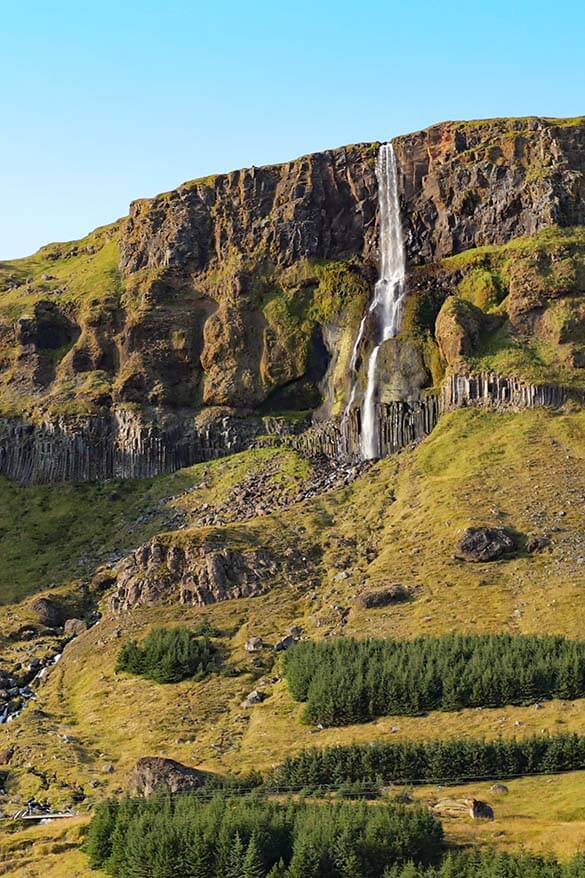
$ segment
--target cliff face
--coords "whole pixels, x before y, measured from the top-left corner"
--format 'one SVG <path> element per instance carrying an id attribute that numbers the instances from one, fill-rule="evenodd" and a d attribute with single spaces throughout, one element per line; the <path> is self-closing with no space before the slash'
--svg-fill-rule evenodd
<path id="1" fill-rule="evenodd" d="M 403 217 L 409 259 L 415 263 L 440 259 L 478 246 L 503 244 L 515 237 L 532 235 L 548 225 L 577 226 L 585 223 L 585 120 L 549 120 L 530 118 L 466 123 L 448 122 L 396 139 L 395 149 L 401 174 Z"/>
<path id="2" fill-rule="evenodd" d="M 335 260 L 355 256 L 375 262 L 376 240 L 375 230 L 377 194 L 375 172 L 376 144 L 362 144 L 312 155 L 281 165 L 245 169 L 187 184 L 171 192 L 152 199 L 133 201 L 121 238 L 121 269 L 126 276 L 145 268 L 161 271 L 171 268 L 184 272 L 199 273 L 240 253 L 248 260 L 266 262 L 284 269 L 303 259 Z"/>
<path id="3" fill-rule="evenodd" d="M 378 190 L 375 169 L 378 144 L 361 144 L 304 157 L 282 165 L 247 169 L 188 183 L 169 193 L 132 203 L 129 217 L 72 244 L 50 245 L 29 259 L 0 264 L 0 415 L 27 415 L 42 428 L 26 440 L 25 464 L 11 448 L 11 435 L 30 435 L 17 424 L 4 425 L 4 471 L 23 472 L 36 454 L 33 470 L 52 471 L 53 464 L 41 464 L 41 447 L 108 448 L 103 464 L 78 464 L 72 471 L 137 474 L 160 470 L 235 446 L 219 422 L 211 440 L 189 425 L 169 444 L 180 451 L 162 452 L 148 439 L 131 440 L 116 425 L 128 407 L 187 423 L 180 413 L 221 409 L 220 419 L 294 410 L 319 410 L 322 417 L 341 411 L 347 398 L 349 361 L 357 327 L 373 291 L 378 263 Z M 458 369 L 478 355 L 484 338 L 506 326 L 521 345 L 533 338 L 555 347 L 563 363 L 576 371 L 584 364 L 582 241 L 560 237 L 541 246 L 537 237 L 549 228 L 585 225 L 585 125 L 582 120 L 527 119 L 443 124 L 396 140 L 401 208 L 410 266 L 408 305 L 400 338 L 384 344 L 379 358 L 383 403 L 419 399 L 422 389 L 440 384 L 446 367 Z M 435 332 L 435 322 L 445 301 L 453 296 L 469 300 L 476 311 L 475 334 L 453 323 L 461 308 L 447 305 Z M 368 351 L 376 341 L 368 325 L 358 359 L 357 404 L 363 392 Z M 537 236 L 517 257 L 472 248 L 505 247 L 521 235 Z M 147 413 L 135 436 L 150 437 L 153 418 Z M 477 366 L 500 369 L 501 363 L 479 362 Z M 55 471 L 68 474 L 71 465 L 59 463 Z"/>
<path id="4" fill-rule="evenodd" d="M 128 275 L 142 268 L 189 270 L 196 273 L 229 259 L 236 250 L 250 260 L 260 258 L 284 269 L 303 259 L 342 259 L 352 256 L 377 264 L 377 185 L 374 165 L 378 144 L 364 144 L 308 156 L 284 165 L 247 169 L 189 184 L 167 194 L 133 203 L 121 239 L 121 270 Z M 403 220 L 411 262 L 418 263 L 434 260 L 478 246 L 500 244 L 551 225 L 572 226 L 585 224 L 585 120 L 530 119 L 447 122 L 394 140 L 399 170 Z"/>

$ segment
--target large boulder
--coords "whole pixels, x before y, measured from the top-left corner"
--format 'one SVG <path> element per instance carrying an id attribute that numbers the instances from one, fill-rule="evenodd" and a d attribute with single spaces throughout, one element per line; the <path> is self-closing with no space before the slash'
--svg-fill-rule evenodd
<path id="1" fill-rule="evenodd" d="M 494 813 L 492 808 L 488 803 L 472 798 L 447 798 L 437 801 L 433 806 L 433 811 L 442 817 L 448 817 L 453 818 L 471 816 L 474 820 L 479 819 L 494 820 Z"/>
<path id="2" fill-rule="evenodd" d="M 492 807 L 487 803 L 480 800 L 470 799 L 469 802 L 469 812 L 471 817 L 475 820 L 479 819 L 490 820 L 494 820 L 494 812 Z"/>
<path id="3" fill-rule="evenodd" d="M 157 757 L 141 757 L 136 763 L 130 781 L 130 787 L 135 794 L 147 797 L 158 791 L 174 793 L 192 791 L 202 786 L 208 778 L 212 776 L 210 773 L 189 767 L 172 759 Z"/>
<path id="4" fill-rule="evenodd" d="M 49 628 L 58 628 L 62 626 L 65 616 L 63 607 L 59 600 L 52 596 L 38 598 L 33 601 L 30 606 L 31 611 L 36 615 L 39 622 Z"/>
<path id="5" fill-rule="evenodd" d="M 449 366 L 454 366 L 471 354 L 478 346 L 486 321 L 486 317 L 482 310 L 470 302 L 458 297 L 450 296 L 444 302 L 437 317 L 435 328 L 436 339 L 442 354 Z"/>
<path id="6" fill-rule="evenodd" d="M 64 628 L 64 635 L 70 637 L 76 637 L 83 633 L 87 630 L 87 623 L 83 620 L 75 618 L 70 618 L 65 621 Z"/>
<path id="7" fill-rule="evenodd" d="M 403 585 L 396 583 L 389 586 L 377 589 L 367 590 L 358 595 L 354 602 L 355 606 L 361 608 L 374 608 L 387 606 L 392 604 L 401 603 L 409 600 L 412 594 L 411 590 Z"/>
<path id="8" fill-rule="evenodd" d="M 516 548 L 516 540 L 505 528 L 497 527 L 469 527 L 464 533 L 458 544 L 456 555 L 456 559 L 472 562 L 485 562 L 494 561 L 512 553 Z"/>

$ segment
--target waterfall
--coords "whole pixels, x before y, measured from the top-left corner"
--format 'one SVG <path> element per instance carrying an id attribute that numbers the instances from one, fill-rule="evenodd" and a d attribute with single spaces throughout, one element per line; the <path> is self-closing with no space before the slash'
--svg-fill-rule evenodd
<path id="1" fill-rule="evenodd" d="M 368 315 L 373 315 L 377 342 L 370 355 L 367 371 L 367 384 L 361 414 L 360 448 L 363 459 L 372 459 L 380 456 L 377 419 L 378 390 L 377 377 L 378 356 L 382 343 L 396 336 L 399 330 L 406 291 L 405 276 L 405 254 L 401 227 L 397 180 L 397 166 L 394 152 L 391 142 L 381 146 L 378 156 L 376 169 L 380 216 L 380 270 L 373 299 L 361 323 L 354 345 L 350 366 L 352 385 L 345 416 L 348 415 L 356 394 L 356 382 L 355 369 L 359 346 L 362 340 Z"/>

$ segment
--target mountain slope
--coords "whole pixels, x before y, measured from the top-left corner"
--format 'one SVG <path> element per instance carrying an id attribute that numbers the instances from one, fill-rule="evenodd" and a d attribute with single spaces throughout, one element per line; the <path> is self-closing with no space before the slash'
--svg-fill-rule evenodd
<path id="1" fill-rule="evenodd" d="M 378 144 L 363 144 L 188 183 L 169 193 L 132 203 L 129 216 L 72 244 L 52 244 L 28 259 L 0 264 L 0 782 L 0 810 L 8 816 L 32 796 L 77 810 L 75 821 L 29 829 L 0 825 L 1 875 L 89 875 L 79 846 L 94 805 L 128 791 L 137 759 L 157 755 L 241 781 L 250 771 L 267 775 L 287 757 L 309 747 L 373 742 L 528 738 L 536 734 L 585 733 L 585 699 L 530 701 L 520 706 L 465 708 L 328 728 L 306 725 L 283 677 L 282 638 L 387 637 L 399 640 L 461 632 L 582 636 L 581 600 L 585 581 L 585 180 L 583 119 L 529 119 L 445 123 L 394 141 L 408 268 L 408 296 L 400 334 L 379 348 L 380 422 L 385 430 L 400 422 L 403 449 L 375 462 L 362 462 L 344 443 L 358 428 L 369 354 L 379 339 L 366 311 L 376 282 L 379 215 L 375 163 Z M 565 859 L 583 847 L 583 771 L 553 777 L 511 779 L 501 799 L 481 780 L 449 790 L 449 797 L 487 799 L 496 810 L 493 823 L 446 817 L 447 843 L 554 852 Z M 166 685 L 115 670 L 121 647 L 161 626 L 209 634 L 217 663 L 205 677 Z M 507 536 L 514 548 L 494 560 L 462 560 L 459 542 L 469 528 L 491 528 Z M 341 415 L 348 401 L 351 350 L 364 314 L 364 334 L 356 358 L 356 393 L 350 433 Z M 441 789 L 424 786 L 398 792 L 433 805 Z"/>

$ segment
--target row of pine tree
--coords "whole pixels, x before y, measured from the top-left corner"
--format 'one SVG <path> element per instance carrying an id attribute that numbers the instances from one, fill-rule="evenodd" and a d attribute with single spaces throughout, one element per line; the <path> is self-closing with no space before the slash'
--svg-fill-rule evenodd
<path id="1" fill-rule="evenodd" d="M 452 783 L 475 779 L 501 779 L 513 777 L 585 769 L 585 737 L 573 734 L 535 736 L 521 740 L 500 738 L 495 740 L 465 739 L 426 741 L 383 742 L 307 749 L 287 758 L 272 774 L 271 782 L 275 788 L 313 790 L 320 787 L 326 788 L 357 783 L 370 787 L 396 783 L 404 784 L 421 783 Z"/>
<path id="2" fill-rule="evenodd" d="M 107 801 L 98 807 L 90 826 L 85 848 L 93 868 L 101 868 L 116 878 L 584 878 L 585 857 L 580 856 L 567 863 L 523 853 L 513 854 L 484 851 L 445 853 L 441 823 L 425 809 L 393 805 L 337 804 L 315 804 L 268 801 L 250 795 L 238 799 L 216 794 L 211 800 L 196 795 L 138 800 Z"/>
<path id="3" fill-rule="evenodd" d="M 320 641 L 301 641 L 286 653 L 284 670 L 293 699 L 306 703 L 303 715 L 305 722 L 330 726 L 349 724 L 384 715 L 417 715 L 430 710 L 456 710 L 467 707 L 492 707 L 529 703 L 546 698 L 576 699 L 585 696 L 585 641 L 574 641 L 558 636 L 499 635 L 448 635 L 440 637 L 423 636 L 409 641 L 339 638 Z"/>
<path id="4" fill-rule="evenodd" d="M 292 801 L 282 802 L 265 800 L 257 796 L 233 797 L 216 795 L 210 800 L 195 795 L 161 798 L 108 801 L 98 807 L 90 825 L 86 846 L 91 865 L 119 878 L 239 878 L 369 878 L 383 878 L 386 868 L 412 861 L 420 865 L 435 863 L 442 849 L 443 834 L 440 822 L 425 808 L 391 805 L 370 806 L 363 803 L 318 804 Z"/>

